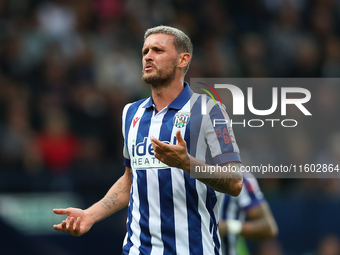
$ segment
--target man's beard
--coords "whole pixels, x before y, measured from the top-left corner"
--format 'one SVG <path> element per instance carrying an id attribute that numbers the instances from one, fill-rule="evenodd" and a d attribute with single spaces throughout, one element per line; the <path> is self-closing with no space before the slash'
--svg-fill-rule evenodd
<path id="1" fill-rule="evenodd" d="M 154 69 L 157 71 L 156 74 L 145 76 L 143 71 L 143 73 L 142 78 L 145 83 L 149 84 L 153 87 L 155 88 L 158 87 L 165 86 L 169 85 L 171 81 L 173 81 L 176 75 L 176 68 L 177 70 L 176 62 L 177 62 L 175 58 L 168 66 L 160 70 L 161 69 Z"/>

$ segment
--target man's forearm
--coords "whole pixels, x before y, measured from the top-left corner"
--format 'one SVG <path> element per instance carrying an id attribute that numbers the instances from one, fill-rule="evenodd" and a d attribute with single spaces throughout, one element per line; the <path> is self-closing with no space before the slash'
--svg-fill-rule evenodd
<path id="1" fill-rule="evenodd" d="M 251 209 L 247 212 L 247 217 L 249 220 L 243 223 L 242 230 L 240 234 L 245 237 L 253 239 L 262 240 L 273 238 L 277 236 L 278 232 L 278 228 L 275 220 L 272 214 L 269 206 L 267 202 L 263 201 L 260 205 L 255 207 Z"/>
<path id="2" fill-rule="evenodd" d="M 99 201 L 84 211 L 93 219 L 94 223 L 102 220 L 116 212 L 127 206 L 129 202 L 131 183 L 130 177 L 124 174 L 110 189 L 104 197 Z"/>
<path id="3" fill-rule="evenodd" d="M 238 162 L 231 162 L 220 166 L 225 167 L 229 171 L 200 172 L 198 180 L 199 180 L 211 188 L 217 191 L 228 194 L 232 196 L 237 196 L 241 191 L 243 183 L 243 178 L 242 173 L 240 169 L 242 165 Z M 188 155 L 183 160 L 183 170 L 188 173 L 196 171 L 196 167 L 197 168 L 211 167 L 213 167 L 200 161 L 195 158 Z"/>
<path id="4" fill-rule="evenodd" d="M 250 239 L 259 240 L 265 240 L 273 238 L 278 234 L 276 234 L 277 230 L 271 227 L 270 223 L 265 219 L 258 219 L 258 220 L 246 222 L 243 223 L 242 230 L 240 234 L 245 237 Z"/>

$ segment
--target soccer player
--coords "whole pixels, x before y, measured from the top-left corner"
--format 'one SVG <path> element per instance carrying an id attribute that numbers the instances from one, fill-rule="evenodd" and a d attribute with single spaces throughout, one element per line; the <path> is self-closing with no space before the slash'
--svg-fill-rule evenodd
<path id="1" fill-rule="evenodd" d="M 242 238 L 240 240 L 239 235 L 247 239 L 260 240 L 267 240 L 276 237 L 278 233 L 278 228 L 269 206 L 264 197 L 260 189 L 256 179 L 251 173 L 244 173 L 243 179 L 244 179 L 243 187 L 239 196 L 235 197 L 231 197 L 225 194 L 220 211 L 219 231 L 222 239 L 222 250 L 224 255 L 236 255 L 240 253 L 239 250 L 244 248 L 245 243 Z"/>
<path id="2" fill-rule="evenodd" d="M 151 85 L 151 96 L 125 106 L 122 119 L 122 129 L 124 140 L 125 173 L 110 189 L 102 199 L 86 210 L 74 208 L 54 209 L 56 214 L 67 214 L 67 219 L 53 227 L 57 230 L 61 230 L 75 236 L 79 236 L 89 231 L 93 224 L 105 218 L 128 205 L 127 233 L 123 246 L 123 254 L 203 254 L 207 255 L 220 254 L 220 239 L 218 233 L 218 209 L 224 193 L 235 196 L 242 190 L 243 180 L 240 170 L 240 160 L 239 151 L 229 126 L 221 124 L 218 128 L 224 130 L 223 135 L 216 135 L 216 131 L 212 124 L 212 118 L 227 118 L 226 113 L 209 98 L 207 102 L 207 115 L 201 115 L 201 96 L 193 92 L 184 80 L 192 55 L 192 45 L 190 39 L 180 30 L 164 25 L 146 30 L 144 37 L 144 44 L 142 50 L 143 77 L 144 82 Z M 190 173 L 197 166 L 202 168 L 217 165 L 234 169 L 234 171 L 206 172 L 196 178 L 191 178 Z"/>

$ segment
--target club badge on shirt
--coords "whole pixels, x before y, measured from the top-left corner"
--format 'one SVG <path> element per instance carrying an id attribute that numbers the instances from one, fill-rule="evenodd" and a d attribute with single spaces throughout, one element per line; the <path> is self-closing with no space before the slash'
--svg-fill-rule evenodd
<path id="1" fill-rule="evenodd" d="M 190 112 L 177 112 L 174 117 L 173 119 L 173 123 L 175 127 L 180 128 L 184 127 L 189 123 L 190 117 Z"/>

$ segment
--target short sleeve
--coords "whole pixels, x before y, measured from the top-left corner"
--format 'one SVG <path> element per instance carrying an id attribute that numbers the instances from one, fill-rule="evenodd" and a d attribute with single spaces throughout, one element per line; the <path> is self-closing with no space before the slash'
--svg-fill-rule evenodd
<path id="1" fill-rule="evenodd" d="M 208 103 L 208 109 L 210 108 L 209 114 L 207 114 L 203 117 L 203 121 L 205 136 L 206 141 L 212 157 L 213 163 L 219 165 L 224 164 L 230 162 L 241 162 L 241 159 L 238 146 L 236 140 L 230 121 L 229 117 L 226 111 L 225 107 L 218 102 L 214 103 L 212 99 Z"/>
<path id="2" fill-rule="evenodd" d="M 265 200 L 262 192 L 255 177 L 244 177 L 243 182 L 243 187 L 241 192 L 238 198 L 239 200 L 239 206 L 246 211 L 260 204 Z"/>

